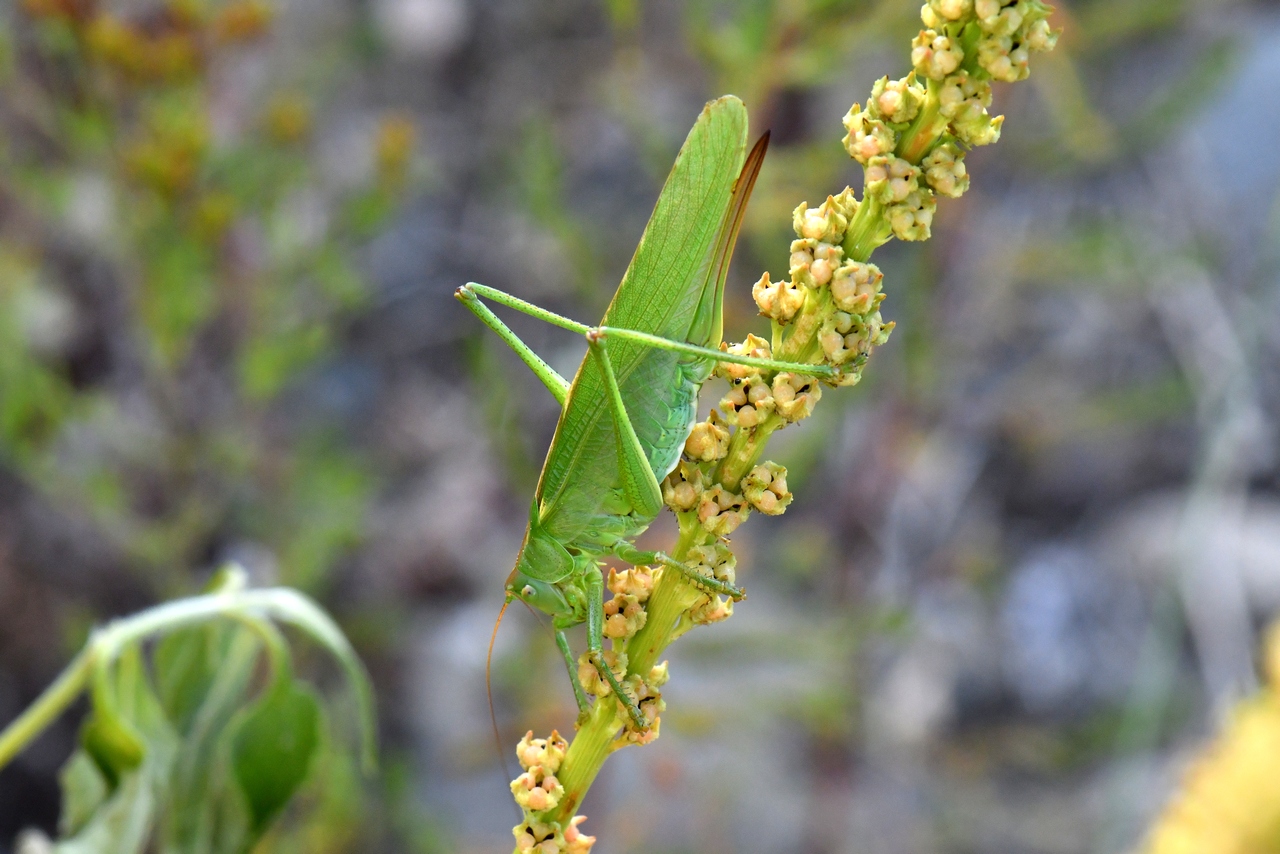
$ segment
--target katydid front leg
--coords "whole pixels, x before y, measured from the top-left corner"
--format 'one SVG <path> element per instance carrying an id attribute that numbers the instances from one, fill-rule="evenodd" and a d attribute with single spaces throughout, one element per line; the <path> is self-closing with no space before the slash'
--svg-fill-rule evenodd
<path id="1" fill-rule="evenodd" d="M 586 574 L 585 580 L 587 589 L 588 604 L 587 634 L 589 659 L 603 678 L 607 681 L 616 697 L 623 705 L 634 726 L 640 730 L 648 729 L 649 725 L 634 699 L 625 691 L 603 657 L 603 603 L 604 583 L 600 568 L 593 564 Z"/>
<path id="2" fill-rule="evenodd" d="M 565 661 L 571 684 L 579 710 L 578 723 L 582 724 L 590 714 L 590 704 L 577 674 L 577 662 L 569 645 L 563 629 L 556 627 L 555 632 L 556 643 Z"/>

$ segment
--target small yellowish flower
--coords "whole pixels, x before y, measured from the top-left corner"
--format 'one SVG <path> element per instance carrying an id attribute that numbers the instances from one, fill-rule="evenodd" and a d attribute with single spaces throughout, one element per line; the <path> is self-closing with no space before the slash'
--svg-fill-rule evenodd
<path id="1" fill-rule="evenodd" d="M 792 495 L 787 488 L 785 468 L 773 462 L 766 462 L 755 467 L 742 482 L 742 492 L 753 508 L 767 515 L 781 515 L 791 502 Z"/>
<path id="2" fill-rule="evenodd" d="M 767 270 L 752 287 L 752 295 L 762 315 L 784 324 L 791 321 L 804 304 L 804 293 L 789 280 L 772 282 Z M 813 259 L 804 252 L 792 254 L 793 271 L 798 267 L 807 273 Z"/>
<path id="3" fill-rule="evenodd" d="M 696 423 L 692 429 L 684 447 L 684 453 L 689 459 L 701 462 L 709 462 L 721 460 L 727 453 L 729 441 L 729 432 L 717 412 L 713 410 L 706 421 Z"/>
<path id="4" fill-rule="evenodd" d="M 821 396 L 821 386 L 815 378 L 783 371 L 774 378 L 771 391 L 777 413 L 789 423 L 793 423 L 808 417 Z"/>
<path id="5" fill-rule="evenodd" d="M 955 144 L 948 142 L 936 147 L 922 162 L 925 178 L 931 188 L 939 194 L 952 198 L 958 198 L 969 188 L 969 178 L 963 159 L 963 154 Z"/>
<path id="6" fill-rule="evenodd" d="M 914 41 L 911 56 L 912 65 L 918 75 L 936 80 L 941 80 L 958 69 L 964 59 L 963 49 L 949 37 L 933 29 L 926 29 L 921 32 Z"/>

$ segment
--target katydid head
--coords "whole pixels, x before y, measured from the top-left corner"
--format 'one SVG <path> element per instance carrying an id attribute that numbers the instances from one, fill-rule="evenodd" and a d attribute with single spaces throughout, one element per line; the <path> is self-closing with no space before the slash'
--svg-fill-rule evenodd
<path id="1" fill-rule="evenodd" d="M 535 579 L 521 573 L 518 568 L 512 572 L 507 581 L 506 590 L 509 597 L 520 600 L 533 607 L 554 617 L 570 611 L 571 607 L 558 585 Z"/>
<path id="2" fill-rule="evenodd" d="M 560 616 L 572 610 L 558 582 L 571 575 L 574 569 L 574 560 L 568 551 L 556 540 L 537 526 L 536 521 L 532 521 L 516 563 L 507 581 L 506 590 L 510 597 L 519 599 L 543 612 L 553 616 Z"/>

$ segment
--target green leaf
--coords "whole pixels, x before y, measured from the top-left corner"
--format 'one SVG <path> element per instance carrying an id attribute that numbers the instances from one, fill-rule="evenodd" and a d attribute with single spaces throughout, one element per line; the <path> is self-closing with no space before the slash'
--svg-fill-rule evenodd
<path id="1" fill-rule="evenodd" d="M 113 794 L 93 815 L 91 819 L 75 836 L 57 844 L 54 850 L 58 854 L 141 854 L 146 848 L 156 811 L 156 797 L 150 773 L 134 772 L 125 776 Z"/>
<path id="2" fill-rule="evenodd" d="M 160 702 L 171 722 L 180 733 L 188 732 L 194 717 L 204 700 L 214 679 L 218 662 L 216 653 L 224 646 L 225 627 L 213 625 L 177 631 L 158 642 L 154 654 L 154 670 Z"/>
<path id="3" fill-rule="evenodd" d="M 261 642 L 253 632 L 241 626 L 223 629 L 212 649 L 214 675 L 184 734 L 182 749 L 173 765 L 166 794 L 168 821 L 166 841 L 174 852 L 210 852 L 237 851 L 246 828 L 244 819 L 237 821 L 228 812 L 237 798 L 227 767 L 235 716 L 245 704 L 250 683 L 259 663 Z"/>
<path id="4" fill-rule="evenodd" d="M 115 788 L 123 776 L 140 765 L 145 755 L 145 747 L 136 731 L 120 719 L 95 713 L 87 719 L 81 730 L 80 739 L 85 751 L 94 761 L 111 788 Z"/>
<path id="5" fill-rule="evenodd" d="M 319 605 L 303 594 L 288 588 L 277 588 L 263 592 L 265 606 L 275 619 L 295 626 L 330 652 L 343 669 L 355 700 L 357 719 L 361 740 L 361 765 L 366 774 L 371 774 L 377 766 L 377 745 L 376 718 L 372 688 L 368 674 L 352 646 L 335 622 Z"/>
<path id="6" fill-rule="evenodd" d="M 59 824 L 59 833 L 64 836 L 72 835 L 80 831 L 90 820 L 109 794 L 108 784 L 97 764 L 84 750 L 75 753 L 62 769 L 59 776 L 62 793 L 62 811 Z"/>
<path id="7" fill-rule="evenodd" d="M 242 722 L 234 738 L 233 759 L 235 775 L 249 803 L 254 833 L 261 833 L 284 806 L 306 777 L 319 740 L 319 704 L 310 691 L 298 685 L 287 683 L 271 691 Z"/>
<path id="8" fill-rule="evenodd" d="M 67 806 L 63 821 L 67 827 L 79 825 L 75 835 L 55 847 L 57 854 L 136 854 L 145 850 L 161 806 L 160 802 L 178 743 L 150 683 L 138 643 L 127 645 L 115 661 L 103 661 L 93 693 L 94 711 L 84 730 L 85 752 L 74 757 L 62 779 Z M 93 768 L 84 768 L 87 761 L 101 772 L 100 789 L 92 782 Z M 112 789 L 109 797 L 102 799 L 108 783 Z"/>

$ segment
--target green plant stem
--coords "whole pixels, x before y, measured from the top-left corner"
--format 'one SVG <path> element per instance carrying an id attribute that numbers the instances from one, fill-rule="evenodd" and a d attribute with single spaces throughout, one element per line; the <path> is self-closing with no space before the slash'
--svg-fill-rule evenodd
<path id="1" fill-rule="evenodd" d="M 614 748 L 614 741 L 624 722 L 617 713 L 616 703 L 598 700 L 594 705 L 589 719 L 579 730 L 568 747 L 558 777 L 566 792 L 558 806 L 552 820 L 566 822 L 572 818 L 605 761 Z"/>
<path id="2" fill-rule="evenodd" d="M 927 80 L 925 98 L 915 119 L 901 138 L 895 154 L 916 166 L 928 154 L 947 127 L 948 119 L 940 114 L 940 103 L 941 83 L 932 79 Z"/>
<path id="3" fill-rule="evenodd" d="M 80 652 L 38 699 L 0 733 L 0 770 L 4 767 L 71 705 L 86 687 L 94 667 L 96 657 L 91 647 Z"/>

